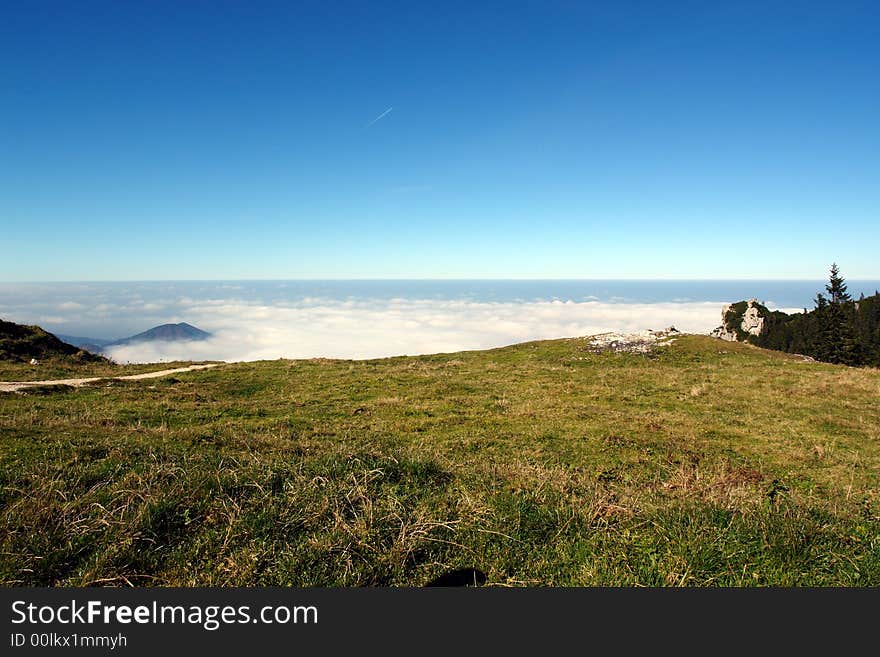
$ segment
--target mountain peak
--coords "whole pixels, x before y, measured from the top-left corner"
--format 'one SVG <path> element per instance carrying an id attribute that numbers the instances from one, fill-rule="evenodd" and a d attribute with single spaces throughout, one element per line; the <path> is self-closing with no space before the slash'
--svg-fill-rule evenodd
<path id="1" fill-rule="evenodd" d="M 129 344 L 148 341 L 184 341 L 203 340 L 211 337 L 211 334 L 185 322 L 178 323 L 169 323 L 160 325 L 133 336 L 115 341 L 106 346 L 113 346 Z"/>

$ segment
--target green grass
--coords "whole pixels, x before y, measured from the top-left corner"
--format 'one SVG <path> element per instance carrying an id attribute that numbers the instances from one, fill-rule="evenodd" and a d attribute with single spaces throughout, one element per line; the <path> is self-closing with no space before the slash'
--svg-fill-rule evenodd
<path id="1" fill-rule="evenodd" d="M 584 340 L 545 341 L 487 351 L 369 361 L 285 360 L 238 364 L 161 379 L 28 395 L 0 394 L 0 583 L 8 585 L 165 585 L 418 586 L 453 568 L 474 566 L 486 572 L 490 585 L 880 585 L 880 371 L 819 364 L 745 345 L 689 335 L 649 356 L 590 352 Z"/>
<path id="2" fill-rule="evenodd" d="M 17 362 L 0 360 L 0 382 L 14 382 L 52 380 L 72 378 L 97 377 L 108 377 L 128 375 L 181 367 L 194 364 L 190 362 L 169 362 L 145 364 L 118 364 L 108 361 L 84 362 L 79 361 L 75 358 L 62 356 L 39 361 L 39 365 L 31 365 L 25 362 Z"/>

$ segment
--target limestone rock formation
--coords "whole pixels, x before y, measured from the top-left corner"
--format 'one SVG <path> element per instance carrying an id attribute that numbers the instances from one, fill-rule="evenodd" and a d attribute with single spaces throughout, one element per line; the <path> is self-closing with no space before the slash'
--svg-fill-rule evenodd
<path id="1" fill-rule="evenodd" d="M 629 334 L 611 332 L 585 337 L 592 351 L 600 352 L 604 351 L 647 354 L 654 350 L 654 348 L 671 344 L 680 333 L 675 327 L 669 327 L 663 330 L 644 330 L 637 333 Z"/>
<path id="2" fill-rule="evenodd" d="M 766 308 L 759 303 L 757 299 L 753 298 L 746 301 L 730 304 L 722 308 L 722 324 L 710 333 L 711 337 L 716 337 L 729 341 L 743 341 L 748 340 L 750 336 L 760 337 L 765 332 L 765 317 L 768 312 Z"/>
<path id="3" fill-rule="evenodd" d="M 757 306 L 757 299 L 749 299 L 748 306 L 744 314 L 741 324 L 741 329 L 751 335 L 759 336 L 763 333 L 764 319 L 759 313 L 759 309 Z"/>
<path id="4" fill-rule="evenodd" d="M 737 335 L 735 331 L 727 327 L 726 321 L 728 313 L 732 312 L 733 308 L 732 304 L 723 307 L 721 312 L 722 320 L 722 324 L 711 332 L 709 336 L 720 338 L 720 339 L 733 342 L 737 340 Z"/>

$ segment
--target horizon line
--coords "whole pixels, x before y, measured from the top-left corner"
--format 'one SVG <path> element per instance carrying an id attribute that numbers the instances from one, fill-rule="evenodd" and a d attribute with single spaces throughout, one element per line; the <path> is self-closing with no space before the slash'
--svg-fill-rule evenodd
<path id="1" fill-rule="evenodd" d="M 739 282 L 752 281 L 807 282 L 826 281 L 826 278 L 799 277 L 712 277 L 705 278 L 695 277 L 628 277 L 432 277 L 358 277 L 354 278 L 332 277 L 274 278 L 253 277 L 239 278 L 182 278 L 82 279 L 0 280 L 0 285 L 71 283 L 167 283 L 178 282 L 182 283 L 197 282 L 453 282 L 457 281 L 466 282 L 482 281 L 491 282 L 500 282 L 517 281 L 528 282 L 621 281 L 650 282 L 692 281 L 697 282 Z M 845 282 L 880 282 L 880 274 L 876 277 L 844 277 Z"/>

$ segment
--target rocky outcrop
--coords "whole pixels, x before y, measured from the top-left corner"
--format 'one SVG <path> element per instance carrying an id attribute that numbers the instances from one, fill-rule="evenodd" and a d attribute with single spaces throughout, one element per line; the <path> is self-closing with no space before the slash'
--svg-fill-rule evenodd
<path id="1" fill-rule="evenodd" d="M 757 303 L 757 299 L 750 299 L 746 310 L 743 315 L 743 319 L 740 326 L 742 330 L 752 335 L 757 336 L 762 335 L 764 328 L 764 319 L 759 310 Z"/>
<path id="2" fill-rule="evenodd" d="M 765 318 L 768 313 L 767 308 L 760 304 L 755 298 L 722 307 L 722 324 L 711 332 L 710 336 L 729 341 L 747 341 L 751 336 L 759 337 L 765 333 Z"/>
<path id="3" fill-rule="evenodd" d="M 645 330 L 632 334 L 627 334 L 611 332 L 586 337 L 592 351 L 601 352 L 609 351 L 613 352 L 638 353 L 649 353 L 656 347 L 671 344 L 680 333 L 676 328 L 670 327 L 663 330 Z"/>
<path id="4" fill-rule="evenodd" d="M 732 311 L 733 307 L 732 303 L 722 308 L 722 324 L 711 332 L 710 336 L 722 339 L 728 341 L 737 341 L 737 336 L 736 331 L 727 327 L 726 323 L 728 314 Z"/>

